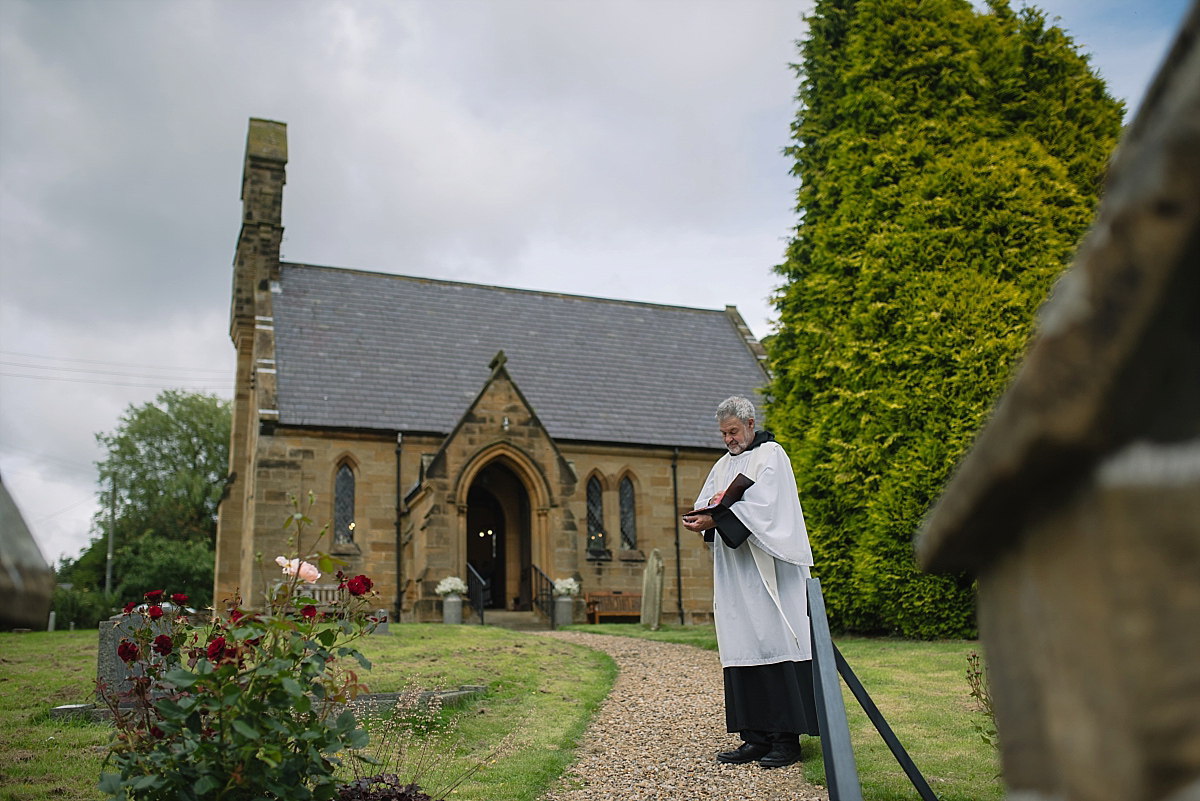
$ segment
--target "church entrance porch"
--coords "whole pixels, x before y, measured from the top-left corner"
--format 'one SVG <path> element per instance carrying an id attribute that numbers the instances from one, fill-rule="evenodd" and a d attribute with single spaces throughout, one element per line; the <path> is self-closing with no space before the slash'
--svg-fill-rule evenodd
<path id="1" fill-rule="evenodd" d="M 491 609 L 531 610 L 530 566 L 531 562 L 531 533 L 529 496 L 522 482 L 510 469 L 498 462 L 493 462 L 481 469 L 472 482 L 467 496 L 466 531 L 466 561 L 486 583 L 484 607 Z"/>

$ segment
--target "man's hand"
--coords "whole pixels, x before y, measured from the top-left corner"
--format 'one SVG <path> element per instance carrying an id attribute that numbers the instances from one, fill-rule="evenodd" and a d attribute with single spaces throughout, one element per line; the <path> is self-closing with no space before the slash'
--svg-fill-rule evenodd
<path id="1" fill-rule="evenodd" d="M 710 529 L 715 528 L 715 523 L 711 515 L 703 514 L 704 515 L 687 516 L 683 517 L 682 521 L 685 528 L 698 533 L 702 533 Z"/>

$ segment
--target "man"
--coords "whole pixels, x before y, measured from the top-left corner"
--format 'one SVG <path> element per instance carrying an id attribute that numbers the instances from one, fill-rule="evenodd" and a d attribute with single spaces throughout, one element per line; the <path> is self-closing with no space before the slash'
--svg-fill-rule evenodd
<path id="1" fill-rule="evenodd" d="M 805 585 L 813 562 L 790 460 L 768 431 L 755 431 L 754 406 L 748 399 L 733 396 L 720 403 L 715 417 L 728 452 L 712 468 L 694 508 L 699 509 L 717 502 L 739 473 L 754 481 L 738 501 L 720 507 L 711 513 L 683 517 L 685 528 L 704 534 L 714 557 L 714 613 L 724 677 L 727 731 L 739 733 L 744 742 L 738 749 L 718 753 L 717 761 L 736 764 L 758 761 L 762 767 L 782 767 L 800 760 L 799 734 L 818 735 Z"/>

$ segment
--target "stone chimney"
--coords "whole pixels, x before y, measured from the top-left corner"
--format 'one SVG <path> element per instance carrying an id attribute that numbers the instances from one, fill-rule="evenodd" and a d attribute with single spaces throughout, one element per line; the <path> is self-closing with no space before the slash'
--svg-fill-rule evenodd
<path id="1" fill-rule="evenodd" d="M 243 219 L 235 257 L 230 327 L 230 334 L 236 346 L 242 336 L 254 334 L 255 316 L 270 316 L 269 310 L 255 309 L 255 290 L 268 290 L 272 281 L 278 281 L 280 250 L 282 235 L 282 199 L 287 159 L 286 123 L 250 118 L 247 137 L 241 198 L 243 203 Z"/>

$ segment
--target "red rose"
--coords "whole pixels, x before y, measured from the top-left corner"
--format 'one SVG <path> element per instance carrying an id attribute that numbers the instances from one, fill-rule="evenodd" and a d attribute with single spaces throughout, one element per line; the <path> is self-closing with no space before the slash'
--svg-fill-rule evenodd
<path id="1" fill-rule="evenodd" d="M 164 590 L 156 590 L 145 593 L 144 597 L 147 601 L 152 603 L 156 603 L 160 602 L 164 594 Z"/>
<path id="2" fill-rule="evenodd" d="M 130 614 L 134 609 L 137 603 L 132 601 L 125 605 L 124 610 L 124 614 Z"/>
<path id="3" fill-rule="evenodd" d="M 182 605 L 186 604 L 188 600 L 188 595 L 180 593 L 176 593 L 171 596 L 172 602 L 178 605 Z"/>
<path id="4" fill-rule="evenodd" d="M 156 738 L 161 738 L 165 736 L 165 733 L 161 729 L 156 726 L 151 726 L 149 729 L 149 733 Z"/>
<path id="5" fill-rule="evenodd" d="M 146 612 L 151 620 L 157 620 L 162 617 L 164 613 L 162 607 L 156 604 L 149 607 Z"/>
<path id="6" fill-rule="evenodd" d="M 235 609 L 231 612 L 230 616 L 233 623 L 237 623 L 245 615 L 240 610 Z"/>
<path id="7" fill-rule="evenodd" d="M 139 652 L 136 643 L 127 639 L 123 639 L 119 644 L 117 649 L 117 653 L 120 658 L 127 663 L 131 663 L 138 658 Z"/>
<path id="8" fill-rule="evenodd" d="M 155 638 L 153 646 L 153 650 L 157 653 L 163 656 L 169 655 L 173 649 L 173 643 L 171 639 L 168 635 L 160 635 Z"/>
<path id="9" fill-rule="evenodd" d="M 357 575 L 347 581 L 346 588 L 351 595 L 356 596 L 362 596 L 371 590 L 373 586 L 373 581 L 364 575 Z"/>
<path id="10" fill-rule="evenodd" d="M 317 614 L 317 608 L 313 605 L 306 605 L 301 610 L 301 615 L 306 619 L 312 620 Z"/>
<path id="11" fill-rule="evenodd" d="M 224 637 L 216 637 L 208 644 L 207 651 L 207 656 L 209 660 L 217 660 L 223 655 L 225 648 L 226 642 Z"/>

